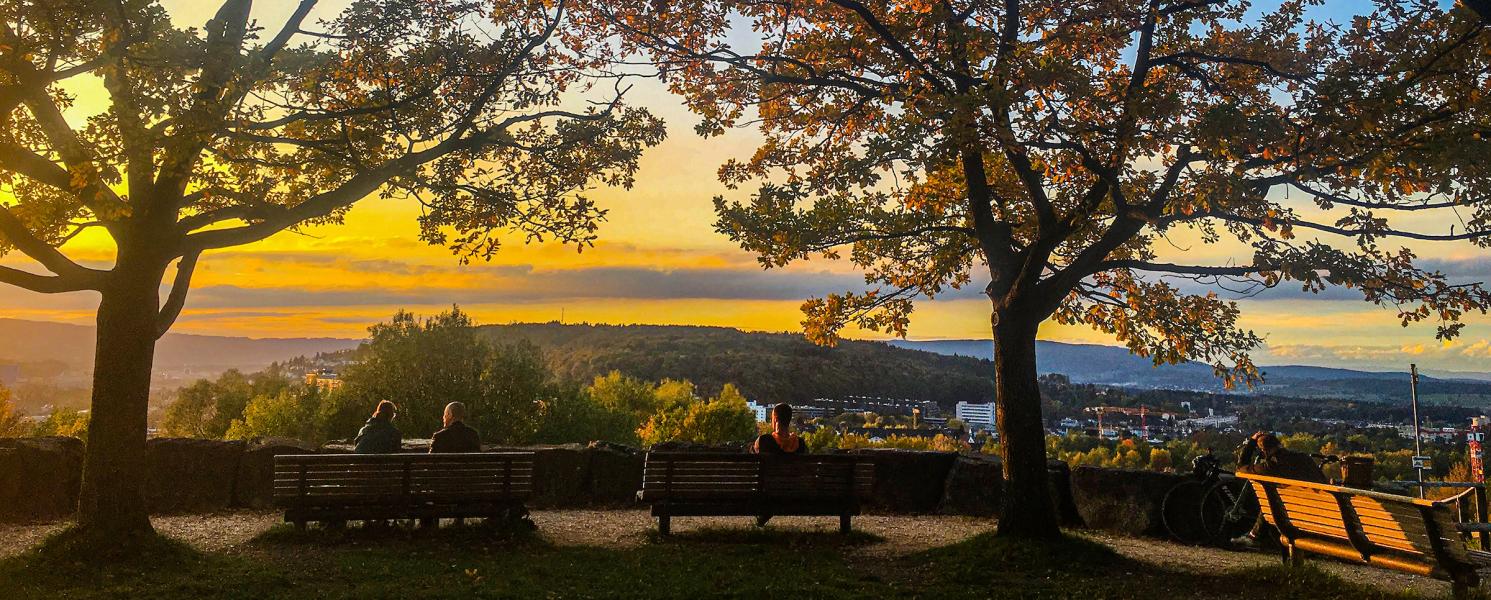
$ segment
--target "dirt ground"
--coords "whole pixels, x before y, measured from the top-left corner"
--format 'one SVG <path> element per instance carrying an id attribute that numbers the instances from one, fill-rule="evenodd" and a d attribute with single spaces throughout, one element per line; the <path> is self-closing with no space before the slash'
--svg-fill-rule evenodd
<path id="1" fill-rule="evenodd" d="M 866 515 L 855 519 L 855 528 L 884 540 L 849 549 L 873 560 L 890 559 L 957 542 L 994 528 L 995 522 L 989 519 L 939 515 L 903 516 Z M 531 514 L 541 536 L 555 545 L 596 546 L 618 548 L 636 547 L 647 542 L 654 523 L 646 510 L 544 510 Z M 1273 554 L 1185 546 L 1154 539 L 1129 537 L 1102 532 L 1083 532 L 1084 536 L 1103 543 L 1125 556 L 1146 563 L 1201 572 L 1209 572 L 1274 564 L 1279 559 Z M 232 553 L 280 521 L 280 513 L 239 511 L 215 514 L 155 517 L 157 530 L 206 551 Z M 1410 590 L 1426 596 L 1446 596 L 1450 591 L 1447 583 L 1371 568 L 1319 560 L 1321 567 L 1345 578 L 1391 591 Z M 18 554 L 67 524 L 61 523 L 18 525 L 0 525 L 0 559 Z M 680 535 L 704 527 L 750 527 L 753 519 L 737 517 L 675 518 L 673 530 Z M 837 529 L 837 518 L 779 517 L 770 522 L 772 527 L 828 531 Z"/>

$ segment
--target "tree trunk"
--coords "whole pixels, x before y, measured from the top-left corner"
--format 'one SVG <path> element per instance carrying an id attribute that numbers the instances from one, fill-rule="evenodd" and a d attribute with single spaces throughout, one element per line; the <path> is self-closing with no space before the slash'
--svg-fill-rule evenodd
<path id="1" fill-rule="evenodd" d="M 146 464 L 147 417 L 159 308 L 159 287 L 164 268 L 132 268 L 121 259 L 104 291 L 97 315 L 96 349 L 90 419 L 78 515 L 79 527 L 115 540 L 153 533 L 143 493 Z"/>
<path id="2" fill-rule="evenodd" d="M 1000 437 L 1004 484 L 998 534 L 1002 536 L 1049 539 L 1059 536 L 1059 522 L 1048 487 L 1045 434 L 1037 376 L 1035 349 L 1036 333 L 1040 320 L 1034 311 L 1006 309 L 994 313 L 997 427 Z"/>

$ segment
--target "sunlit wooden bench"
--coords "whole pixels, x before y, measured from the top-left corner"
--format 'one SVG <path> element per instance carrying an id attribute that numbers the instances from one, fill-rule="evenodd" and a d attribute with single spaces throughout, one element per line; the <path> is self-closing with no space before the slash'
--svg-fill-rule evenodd
<path id="1" fill-rule="evenodd" d="M 1279 531 L 1285 560 L 1295 565 L 1304 552 L 1450 581 L 1456 597 L 1462 597 L 1479 584 L 1478 570 L 1491 565 L 1491 553 L 1468 549 L 1460 531 L 1480 530 L 1474 525 L 1459 523 L 1457 505 L 1470 491 L 1449 499 L 1434 501 L 1345 487 L 1249 474 L 1237 474 L 1239 478 L 1249 481 L 1257 494 L 1264 518 Z"/>
<path id="2" fill-rule="evenodd" d="M 653 452 L 646 456 L 642 489 L 638 493 L 638 500 L 651 503 L 661 535 L 669 535 L 672 516 L 840 516 L 840 532 L 850 532 L 852 517 L 860 514 L 861 503 L 869 495 L 874 479 L 874 464 L 862 457 L 846 455 L 768 455 L 705 453 Z"/>
<path id="3" fill-rule="evenodd" d="M 415 518 L 428 525 L 441 518 L 475 518 L 500 519 L 523 514 L 525 500 L 531 495 L 534 452 L 503 452 L 458 454 L 304 455 L 282 455 L 275 457 L 274 504 L 285 510 L 284 520 L 303 530 L 308 522 L 339 523 L 356 520 L 379 521 Z"/>

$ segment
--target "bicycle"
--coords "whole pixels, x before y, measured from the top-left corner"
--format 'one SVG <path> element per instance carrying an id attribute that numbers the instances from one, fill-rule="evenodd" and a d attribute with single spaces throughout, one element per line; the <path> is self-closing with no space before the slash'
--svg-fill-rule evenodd
<path id="1" fill-rule="evenodd" d="M 1179 483 L 1168 491 L 1162 501 L 1161 516 L 1168 533 L 1176 540 L 1191 545 L 1221 545 L 1250 531 L 1258 517 L 1260 510 L 1256 494 L 1252 493 L 1246 482 L 1236 479 L 1233 472 L 1221 468 L 1220 461 L 1211 453 L 1193 459 L 1193 479 Z M 1341 461 L 1337 455 L 1311 454 L 1317 467 L 1323 469 L 1325 465 Z M 1244 453 L 1249 459 L 1252 453 Z"/>
<path id="2" fill-rule="evenodd" d="M 1193 478 L 1178 484 L 1168 490 L 1162 501 L 1161 510 L 1162 521 L 1169 534 L 1177 541 L 1191 545 L 1220 545 L 1251 530 L 1259 512 L 1256 496 L 1249 492 L 1246 483 L 1235 478 L 1232 472 L 1221 468 L 1220 460 L 1210 453 L 1193 459 Z"/>

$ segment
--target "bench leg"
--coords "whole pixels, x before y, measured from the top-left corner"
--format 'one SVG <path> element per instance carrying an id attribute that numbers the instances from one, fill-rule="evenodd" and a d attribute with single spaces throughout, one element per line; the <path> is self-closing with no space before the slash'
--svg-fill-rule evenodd
<path id="1" fill-rule="evenodd" d="M 1452 579 L 1452 597 L 1457 600 L 1462 600 L 1469 597 L 1471 591 L 1479 587 L 1479 579 L 1477 574 L 1473 571 L 1456 573 Z"/>
<path id="2" fill-rule="evenodd" d="M 851 515 L 840 515 L 840 534 L 849 534 L 851 531 Z"/>
<path id="3" fill-rule="evenodd" d="M 660 515 L 658 523 L 659 532 L 661 536 L 666 536 L 670 535 L 671 516 L 665 515 Z"/>
<path id="4" fill-rule="evenodd" d="M 1291 542 L 1284 547 L 1283 552 L 1284 563 L 1290 567 L 1298 567 L 1303 563 L 1301 554 L 1295 546 Z"/>

